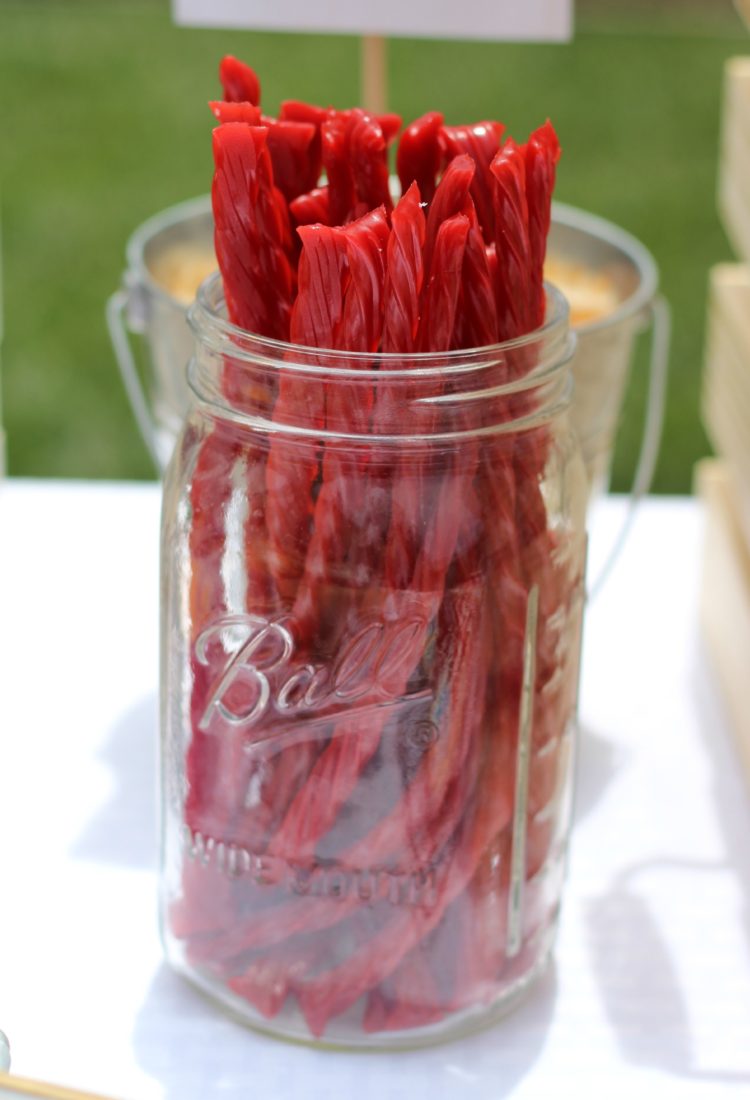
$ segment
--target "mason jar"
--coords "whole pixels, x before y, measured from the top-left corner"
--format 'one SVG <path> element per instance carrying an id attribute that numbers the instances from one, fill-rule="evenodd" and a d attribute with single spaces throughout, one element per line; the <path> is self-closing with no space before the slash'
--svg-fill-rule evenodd
<path id="1" fill-rule="evenodd" d="M 161 923 L 166 956 L 178 971 L 245 1022 L 280 1037 L 340 1046 L 403 1048 L 451 1037 L 495 1020 L 529 987 L 548 961 L 558 916 L 569 827 L 584 575 L 586 475 L 569 421 L 571 338 L 563 296 L 548 287 L 547 321 L 539 331 L 502 345 L 440 354 L 362 354 L 306 348 L 257 337 L 229 324 L 219 278 L 205 282 L 189 315 L 197 344 L 188 372 L 194 402 L 165 478 L 162 545 L 162 814 Z"/>

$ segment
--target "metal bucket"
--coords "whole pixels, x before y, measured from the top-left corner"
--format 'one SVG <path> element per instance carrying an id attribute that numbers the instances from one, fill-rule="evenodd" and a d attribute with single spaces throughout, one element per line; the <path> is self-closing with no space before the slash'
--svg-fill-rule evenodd
<path id="1" fill-rule="evenodd" d="M 185 316 L 191 299 L 181 300 L 167 289 L 160 269 L 169 257 L 187 255 L 191 249 L 199 255 L 213 256 L 213 221 L 209 196 L 202 196 L 159 212 L 136 229 L 126 245 L 126 266 L 122 287 L 107 302 L 107 321 L 118 365 L 140 432 L 159 472 L 165 468 L 189 404 L 189 392 L 184 375 L 193 350 L 193 337 Z M 144 388 L 130 339 L 131 333 L 143 337 L 148 358 L 147 382 Z"/>
<path id="2" fill-rule="evenodd" d="M 573 366 L 575 392 L 570 414 L 580 442 L 589 481 L 589 501 L 600 495 L 608 487 L 616 433 L 638 334 L 649 329 L 651 334 L 649 395 L 640 454 L 633 482 L 633 495 L 636 500 L 648 490 L 652 479 L 661 435 L 670 331 L 669 310 L 658 292 L 658 270 L 652 254 L 635 238 L 612 223 L 574 207 L 554 203 L 548 253 L 605 279 L 612 292 L 612 308 L 596 319 L 574 325 L 578 340 Z"/>
<path id="3" fill-rule="evenodd" d="M 589 501 L 602 493 L 608 484 L 616 431 L 637 334 L 650 326 L 652 335 L 650 392 L 641 452 L 632 494 L 636 501 L 650 486 L 659 443 L 669 338 L 669 320 L 665 303 L 657 296 L 658 274 L 654 258 L 640 242 L 613 224 L 574 207 L 554 203 L 548 253 L 606 278 L 613 292 L 613 309 L 597 320 L 575 325 L 579 345 L 573 362 L 575 386 L 572 417 L 582 448 L 589 481 Z M 143 438 L 160 472 L 165 467 L 189 401 L 184 375 L 194 342 L 186 321 L 186 303 L 168 292 L 159 272 L 167 256 L 197 252 L 202 273 L 211 267 L 213 227 L 209 195 L 170 208 L 152 217 L 135 231 L 126 247 L 127 266 L 122 287 L 108 302 L 107 317 L 118 364 Z M 142 386 L 128 333 L 144 336 L 151 365 L 147 395 Z"/>

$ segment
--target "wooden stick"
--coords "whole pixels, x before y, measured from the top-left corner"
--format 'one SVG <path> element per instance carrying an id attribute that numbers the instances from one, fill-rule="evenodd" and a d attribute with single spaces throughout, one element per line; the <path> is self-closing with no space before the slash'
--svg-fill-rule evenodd
<path id="1" fill-rule="evenodd" d="M 735 6 L 748 27 L 750 29 L 750 0 L 735 0 Z"/>
<path id="2" fill-rule="evenodd" d="M 361 103 L 365 110 L 375 114 L 385 113 L 387 109 L 387 39 L 382 36 L 366 35 L 361 38 Z"/>
<path id="3" fill-rule="evenodd" d="M 2 1096 L 13 1097 L 27 1097 L 48 1100 L 106 1100 L 106 1098 L 65 1088 L 0 1073 L 0 1091 Z"/>

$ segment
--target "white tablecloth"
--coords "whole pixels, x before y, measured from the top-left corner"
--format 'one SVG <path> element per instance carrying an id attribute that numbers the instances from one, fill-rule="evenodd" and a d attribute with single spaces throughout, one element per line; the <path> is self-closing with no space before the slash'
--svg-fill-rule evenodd
<path id="1" fill-rule="evenodd" d="M 162 964 L 155 914 L 159 489 L 153 485 L 8 481 L 0 487 L 0 1025 L 10 1038 L 15 1072 L 132 1100 L 205 1100 L 209 1098 L 412 1100 L 579 1097 L 686 1099 L 750 1095 L 750 800 L 702 647 L 696 613 L 702 519 L 699 504 L 685 498 L 646 501 L 612 577 L 587 612 L 581 703 L 582 732 L 575 833 L 555 965 L 515 1014 L 493 1030 L 440 1048 L 396 1055 L 338 1054 L 288 1046 L 249 1032 L 214 1008 Z M 623 512 L 621 501 L 600 505 L 595 529 L 594 558 Z"/>

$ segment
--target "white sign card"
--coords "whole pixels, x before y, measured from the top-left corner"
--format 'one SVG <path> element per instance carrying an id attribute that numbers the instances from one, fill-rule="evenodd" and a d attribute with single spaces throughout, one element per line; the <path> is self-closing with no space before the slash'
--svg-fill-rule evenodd
<path id="1" fill-rule="evenodd" d="M 378 4 L 356 0 L 220 0 L 172 0 L 175 21 L 184 25 L 290 31 L 326 32 L 409 37 L 519 41 L 565 41 L 572 36 L 573 0 L 379 0 Z"/>

